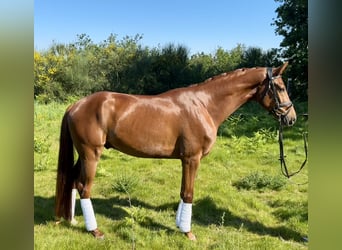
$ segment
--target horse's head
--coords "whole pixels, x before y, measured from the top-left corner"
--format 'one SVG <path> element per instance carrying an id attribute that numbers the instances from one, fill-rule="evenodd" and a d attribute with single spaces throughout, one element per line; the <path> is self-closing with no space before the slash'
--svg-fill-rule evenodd
<path id="1" fill-rule="evenodd" d="M 289 97 L 287 92 L 286 87 L 282 79 L 281 75 L 289 63 L 287 62 L 277 68 L 267 68 L 266 76 L 265 80 L 261 84 L 257 94 L 259 103 L 272 113 L 275 117 L 281 121 L 283 125 L 290 126 L 294 125 L 296 118 L 296 113 L 292 103 Z"/>

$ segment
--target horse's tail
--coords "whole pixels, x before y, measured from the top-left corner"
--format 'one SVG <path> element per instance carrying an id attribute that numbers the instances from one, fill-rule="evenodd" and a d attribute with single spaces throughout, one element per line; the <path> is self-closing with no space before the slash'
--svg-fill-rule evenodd
<path id="1" fill-rule="evenodd" d="M 55 207 L 55 211 L 56 219 L 63 217 L 68 220 L 72 219 L 71 218 L 71 195 L 74 181 L 76 177 L 75 173 L 74 162 L 74 154 L 73 143 L 70 132 L 68 122 L 68 111 L 64 115 L 61 126 L 60 137 L 60 142 L 58 164 L 57 175 L 56 188 Z"/>

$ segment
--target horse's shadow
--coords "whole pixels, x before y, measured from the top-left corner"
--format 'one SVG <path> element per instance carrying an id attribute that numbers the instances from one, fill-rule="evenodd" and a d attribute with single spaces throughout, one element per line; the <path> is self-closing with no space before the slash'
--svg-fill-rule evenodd
<path id="1" fill-rule="evenodd" d="M 303 235 L 296 231 L 285 226 L 269 227 L 259 222 L 250 220 L 233 214 L 232 212 L 227 209 L 217 207 L 214 201 L 210 197 L 206 197 L 196 201 L 193 207 L 193 212 L 192 223 L 205 226 L 213 224 L 225 227 L 233 227 L 240 230 L 242 228 L 250 232 L 261 235 L 269 235 L 275 237 L 280 237 L 285 240 L 291 240 L 299 242 L 303 242 Z M 126 217 L 130 216 L 125 208 L 129 207 L 128 199 L 116 196 L 109 198 L 93 198 L 92 200 L 94 208 L 96 214 L 100 214 L 112 220 L 122 220 Z M 44 224 L 54 220 L 54 197 L 47 198 L 39 196 L 34 196 L 34 224 Z M 166 203 L 158 206 L 154 206 L 135 198 L 131 198 L 131 203 L 133 206 L 156 211 L 171 210 L 176 211 L 178 204 L 177 202 Z M 142 222 L 138 222 L 140 226 L 155 230 L 163 230 L 169 234 L 173 233 L 177 229 L 162 224 L 147 216 Z M 81 209 L 76 209 L 76 215 L 81 216 Z"/>
<path id="2" fill-rule="evenodd" d="M 197 202 L 194 208 L 193 218 L 193 222 L 202 225 L 207 225 L 214 224 L 222 226 L 228 226 L 233 227 L 237 229 L 245 229 L 250 232 L 260 235 L 269 235 L 275 237 L 280 237 L 285 240 L 291 240 L 299 242 L 303 242 L 303 235 L 296 231 L 292 229 L 288 228 L 284 226 L 273 227 L 269 227 L 257 221 L 252 221 L 248 219 L 235 215 L 227 209 L 222 208 L 218 208 L 213 200 L 209 197 L 205 197 Z"/>
<path id="3" fill-rule="evenodd" d="M 127 198 L 121 198 L 118 196 L 114 197 L 108 198 L 92 198 L 93 207 L 94 207 L 95 214 L 100 214 L 114 221 L 124 220 L 125 218 L 130 216 L 125 208 L 129 208 L 130 206 Z M 34 196 L 34 225 L 44 224 L 55 221 L 54 214 L 54 197 L 47 198 L 39 196 Z M 171 233 L 175 232 L 175 228 L 171 228 L 156 221 L 152 218 L 146 215 L 142 221 L 137 221 L 140 226 L 148 228 L 154 230 L 163 230 L 167 233 Z M 145 209 L 153 209 L 157 211 L 161 209 L 170 207 L 170 204 L 168 204 L 157 207 L 152 206 L 144 202 L 134 198 L 132 198 L 130 202 L 132 206 L 137 207 L 141 207 Z M 81 207 L 80 209 L 79 201 L 77 201 L 75 211 L 75 216 L 82 216 Z"/>

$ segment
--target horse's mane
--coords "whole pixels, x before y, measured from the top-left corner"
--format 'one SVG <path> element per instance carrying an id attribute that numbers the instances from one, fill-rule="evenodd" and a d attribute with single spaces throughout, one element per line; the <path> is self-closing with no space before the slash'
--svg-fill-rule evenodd
<path id="1" fill-rule="evenodd" d="M 210 81 L 219 79 L 225 77 L 229 76 L 232 77 L 233 77 L 239 73 L 259 68 L 260 67 L 247 68 L 243 67 L 245 68 L 241 68 L 231 71 L 222 73 L 218 75 L 216 75 L 207 79 L 202 83 L 205 83 L 210 82 Z"/>
<path id="2" fill-rule="evenodd" d="M 218 79 L 226 77 L 231 77 L 231 78 L 242 75 L 240 74 L 243 73 L 247 73 L 248 71 L 260 68 L 261 67 L 254 67 L 250 68 L 242 67 L 244 68 L 239 68 L 235 70 L 230 71 L 219 74 L 208 78 L 202 82 L 198 83 L 194 83 L 187 86 L 187 88 L 191 88 L 206 84 Z"/>

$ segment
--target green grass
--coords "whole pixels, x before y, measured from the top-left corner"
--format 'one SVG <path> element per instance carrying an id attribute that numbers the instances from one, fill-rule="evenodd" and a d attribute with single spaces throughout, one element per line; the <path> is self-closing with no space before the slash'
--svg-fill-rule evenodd
<path id="1" fill-rule="evenodd" d="M 99 163 L 92 195 L 93 204 L 99 228 L 107 234 L 105 240 L 96 240 L 86 233 L 79 200 L 76 205 L 76 217 L 78 224 L 74 226 L 63 223 L 55 226 L 53 212 L 59 132 L 61 119 L 67 104 L 52 103 L 48 105 L 35 104 L 34 137 L 34 235 L 35 249 L 205 249 L 308 249 L 307 243 L 303 242 L 303 237 L 308 237 L 308 166 L 300 174 L 288 180 L 281 175 L 279 164 L 279 151 L 277 140 L 276 124 L 266 112 L 254 107 L 258 104 L 249 104 L 239 110 L 221 126 L 218 139 L 211 153 L 203 159 L 196 178 L 193 210 L 192 229 L 197 237 L 197 242 L 190 242 L 179 232 L 175 225 L 175 214 L 179 200 L 181 173 L 180 160 L 145 159 L 132 157 L 113 150 L 105 150 Z M 301 118 L 295 126 L 284 131 L 284 141 L 287 164 L 291 172 L 301 165 L 304 155 L 301 133 L 307 130 L 307 121 Z M 296 109 L 305 109 L 305 104 Z"/>

